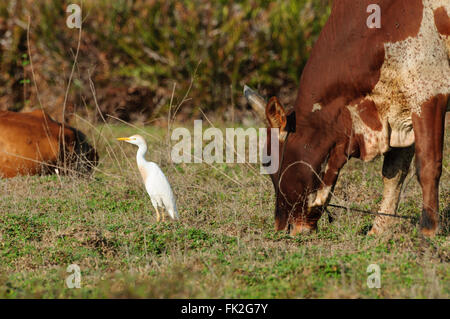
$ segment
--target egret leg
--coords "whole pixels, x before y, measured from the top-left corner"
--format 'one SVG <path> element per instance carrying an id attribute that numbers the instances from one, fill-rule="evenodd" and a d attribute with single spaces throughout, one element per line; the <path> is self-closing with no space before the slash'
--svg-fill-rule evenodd
<path id="1" fill-rule="evenodd" d="M 160 222 L 161 217 L 161 213 L 160 215 L 157 205 L 156 207 L 155 210 L 156 208 L 157 218 L 157 222 Z"/>
<path id="2" fill-rule="evenodd" d="M 165 222 L 165 214 L 163 211 L 162 216 L 162 221 Z"/>

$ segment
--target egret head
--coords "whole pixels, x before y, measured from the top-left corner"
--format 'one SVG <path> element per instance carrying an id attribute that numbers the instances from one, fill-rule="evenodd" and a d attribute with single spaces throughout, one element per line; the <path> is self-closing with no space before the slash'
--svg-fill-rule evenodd
<path id="1" fill-rule="evenodd" d="M 134 136 L 127 137 L 117 138 L 117 140 L 122 141 L 139 146 L 146 146 L 146 142 L 144 138 L 140 135 L 132 135 Z"/>

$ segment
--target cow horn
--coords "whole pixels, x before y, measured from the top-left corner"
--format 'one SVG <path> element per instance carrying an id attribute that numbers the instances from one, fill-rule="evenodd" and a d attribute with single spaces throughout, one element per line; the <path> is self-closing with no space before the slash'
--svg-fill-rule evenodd
<path id="1" fill-rule="evenodd" d="M 248 102 L 252 107 L 252 108 L 258 115 L 261 119 L 265 119 L 265 110 L 267 103 L 267 101 L 260 95 L 255 91 L 246 85 L 244 87 L 244 95 Z"/>

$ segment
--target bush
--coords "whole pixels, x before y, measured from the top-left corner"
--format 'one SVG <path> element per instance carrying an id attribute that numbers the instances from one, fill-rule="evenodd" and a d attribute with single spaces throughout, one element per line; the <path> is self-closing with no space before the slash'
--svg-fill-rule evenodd
<path id="1" fill-rule="evenodd" d="M 167 113 L 174 83 L 176 83 L 175 97 L 183 97 L 192 83 L 188 102 L 182 105 L 182 113 L 186 116 L 196 115 L 199 109 L 220 114 L 232 104 L 241 109 L 246 107 L 241 92 L 244 83 L 261 88 L 268 94 L 276 94 L 284 90 L 294 94 L 302 68 L 314 43 L 330 12 L 330 0 L 279 0 L 275 1 L 257 0 L 212 1 L 202 0 L 177 1 L 169 0 L 115 0 L 84 0 L 82 37 L 79 56 L 67 104 L 67 113 L 96 110 L 89 78 L 95 86 L 98 102 L 102 111 L 129 120 L 146 119 Z M 1 69 L 0 80 L 0 107 L 18 110 L 37 106 L 38 102 L 33 83 L 27 48 L 27 21 L 31 16 L 30 45 L 37 84 L 43 106 L 58 117 L 64 103 L 64 96 L 78 42 L 78 30 L 66 28 L 65 2 L 46 0 L 38 1 L 18 0 L 0 4 Z"/>

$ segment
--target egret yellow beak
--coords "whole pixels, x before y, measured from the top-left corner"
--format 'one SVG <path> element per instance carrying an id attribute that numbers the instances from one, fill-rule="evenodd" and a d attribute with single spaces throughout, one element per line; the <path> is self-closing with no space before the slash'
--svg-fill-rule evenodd
<path id="1" fill-rule="evenodd" d="M 122 141 L 127 141 L 132 140 L 130 138 L 126 137 L 120 137 L 122 138 L 117 138 L 117 140 Z"/>

